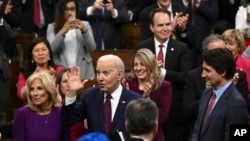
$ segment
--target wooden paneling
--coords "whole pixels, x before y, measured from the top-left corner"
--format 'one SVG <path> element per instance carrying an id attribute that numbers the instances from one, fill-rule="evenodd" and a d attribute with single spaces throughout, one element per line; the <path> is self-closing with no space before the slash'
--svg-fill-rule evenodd
<path id="1" fill-rule="evenodd" d="M 122 32 L 125 42 L 126 49 L 134 49 L 136 44 L 140 41 L 140 28 L 138 24 L 126 24 L 122 25 Z"/>
<path id="2" fill-rule="evenodd" d="M 123 60 L 125 67 L 125 72 L 130 72 L 132 63 L 133 56 L 134 54 L 134 50 L 130 49 L 128 50 L 96 50 L 93 52 L 91 52 L 91 54 L 93 61 L 94 67 L 96 66 L 96 62 L 99 57 L 103 55 L 109 54 L 113 54 L 118 56 Z"/>
<path id="3" fill-rule="evenodd" d="M 29 45 L 31 40 L 35 37 L 35 34 L 17 34 L 16 37 L 16 42 L 18 47 L 19 53 L 19 55 L 18 56 L 13 58 L 10 65 L 9 66 L 11 70 L 10 87 L 10 93 L 8 103 L 8 107 L 6 117 L 6 121 L 10 121 L 13 120 L 14 111 L 17 107 L 18 108 L 23 105 L 22 101 L 18 100 L 16 93 L 17 89 L 17 84 L 18 74 L 20 70 L 20 65 L 24 55 L 25 57 L 27 54 L 28 45 Z"/>

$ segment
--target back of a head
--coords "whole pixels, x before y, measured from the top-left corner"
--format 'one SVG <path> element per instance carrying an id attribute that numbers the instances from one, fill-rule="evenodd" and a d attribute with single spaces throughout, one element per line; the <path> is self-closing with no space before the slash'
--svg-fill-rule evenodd
<path id="1" fill-rule="evenodd" d="M 128 131 L 130 135 L 139 135 L 148 134 L 152 132 L 155 127 L 158 120 L 158 112 L 156 104 L 152 100 L 142 98 L 135 100 L 134 100 L 128 103 L 125 114 L 126 116 L 126 123 Z"/>
<path id="2" fill-rule="evenodd" d="M 76 140 L 77 141 L 110 141 L 110 140 L 105 134 L 98 132 L 93 132 L 91 133 L 90 133 L 81 137 Z"/>

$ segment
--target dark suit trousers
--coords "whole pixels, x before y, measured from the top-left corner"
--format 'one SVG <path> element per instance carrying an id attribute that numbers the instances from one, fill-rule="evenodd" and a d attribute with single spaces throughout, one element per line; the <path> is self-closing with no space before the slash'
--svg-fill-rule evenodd
<path id="1" fill-rule="evenodd" d="M 3 78 L 3 74 L 1 70 L 0 71 L 0 91 L 1 89 L 0 98 L 0 113 L 5 113 L 7 108 L 7 104 L 9 93 L 9 79 L 7 79 L 7 80 Z"/>

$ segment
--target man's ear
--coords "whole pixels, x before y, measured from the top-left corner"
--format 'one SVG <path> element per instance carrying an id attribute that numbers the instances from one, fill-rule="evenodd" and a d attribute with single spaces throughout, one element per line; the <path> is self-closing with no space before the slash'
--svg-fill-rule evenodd
<path id="1" fill-rule="evenodd" d="M 153 133 L 156 134 L 158 131 L 158 127 L 159 125 L 157 120 L 155 123 L 155 125 L 153 129 Z"/>
<path id="2" fill-rule="evenodd" d="M 154 26 L 151 22 L 150 27 L 151 32 L 155 32 L 154 31 L 153 25 Z"/>
<path id="3" fill-rule="evenodd" d="M 125 122 L 125 129 L 128 134 L 129 132 L 127 119 Z"/>

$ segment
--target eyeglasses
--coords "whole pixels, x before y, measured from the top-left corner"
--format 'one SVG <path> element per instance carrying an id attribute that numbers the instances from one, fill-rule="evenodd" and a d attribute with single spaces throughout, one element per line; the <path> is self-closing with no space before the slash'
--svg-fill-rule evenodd
<path id="1" fill-rule="evenodd" d="M 69 12 L 69 11 L 73 12 L 76 11 L 76 7 L 66 7 L 65 12 Z"/>

